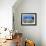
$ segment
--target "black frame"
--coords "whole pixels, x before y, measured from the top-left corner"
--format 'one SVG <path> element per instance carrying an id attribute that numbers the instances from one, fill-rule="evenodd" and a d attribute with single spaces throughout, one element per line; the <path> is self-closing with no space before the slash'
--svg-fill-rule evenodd
<path id="1" fill-rule="evenodd" d="M 21 25 L 26 26 L 36 26 L 37 24 L 37 13 L 21 13 Z M 23 14 L 34 14 L 35 16 L 35 24 L 23 24 L 22 22 L 22 18 Z"/>

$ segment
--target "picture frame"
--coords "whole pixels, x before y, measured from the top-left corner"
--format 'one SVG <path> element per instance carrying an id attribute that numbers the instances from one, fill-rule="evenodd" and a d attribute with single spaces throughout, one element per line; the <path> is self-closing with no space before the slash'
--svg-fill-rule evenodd
<path id="1" fill-rule="evenodd" d="M 37 13 L 21 13 L 21 25 L 28 26 L 36 26 L 37 24 Z"/>

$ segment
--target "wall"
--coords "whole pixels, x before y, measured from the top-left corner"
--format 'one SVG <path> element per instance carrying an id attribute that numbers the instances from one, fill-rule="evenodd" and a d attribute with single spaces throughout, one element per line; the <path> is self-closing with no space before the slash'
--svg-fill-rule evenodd
<path id="1" fill-rule="evenodd" d="M 42 0 L 41 3 L 41 22 L 40 20 L 41 26 L 41 34 L 42 46 L 46 46 L 46 0 Z"/>
<path id="2" fill-rule="evenodd" d="M 24 39 L 27 39 L 25 38 L 29 39 L 34 40 L 34 41 L 36 45 L 37 46 L 41 46 L 41 22 L 40 24 L 41 20 L 41 1 L 39 0 L 23 0 L 18 6 L 17 4 L 17 8 L 15 4 L 13 7 L 13 11 L 14 17 L 15 22 L 14 20 L 15 28 L 15 30 L 18 30 L 18 32 L 22 32 L 23 34 Z M 21 26 L 21 13 L 37 13 L 37 25 L 35 26 Z"/>
<path id="3" fill-rule="evenodd" d="M 15 0 L 0 0 L 0 27 L 6 27 L 10 29 L 12 29 L 12 8 L 13 4 L 17 1 Z"/>

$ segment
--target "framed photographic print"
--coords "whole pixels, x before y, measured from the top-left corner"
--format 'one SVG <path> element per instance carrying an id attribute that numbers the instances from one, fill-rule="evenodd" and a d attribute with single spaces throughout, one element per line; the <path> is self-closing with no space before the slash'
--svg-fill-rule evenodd
<path id="1" fill-rule="evenodd" d="M 32 25 L 30 26 L 37 25 L 37 13 L 21 13 L 21 25 L 23 25 L 27 26 L 25 25 L 29 26 Z"/>

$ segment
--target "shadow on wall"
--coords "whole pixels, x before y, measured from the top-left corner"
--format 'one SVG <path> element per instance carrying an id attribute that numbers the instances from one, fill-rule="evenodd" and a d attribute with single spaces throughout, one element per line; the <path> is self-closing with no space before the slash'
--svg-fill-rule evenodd
<path id="1" fill-rule="evenodd" d="M 41 46 L 41 40 L 40 39 L 42 38 L 35 38 L 35 35 L 33 38 L 33 35 L 29 34 L 28 35 L 23 33 L 24 40 L 29 39 L 33 41 L 34 41 L 35 45 L 37 46 Z"/>

